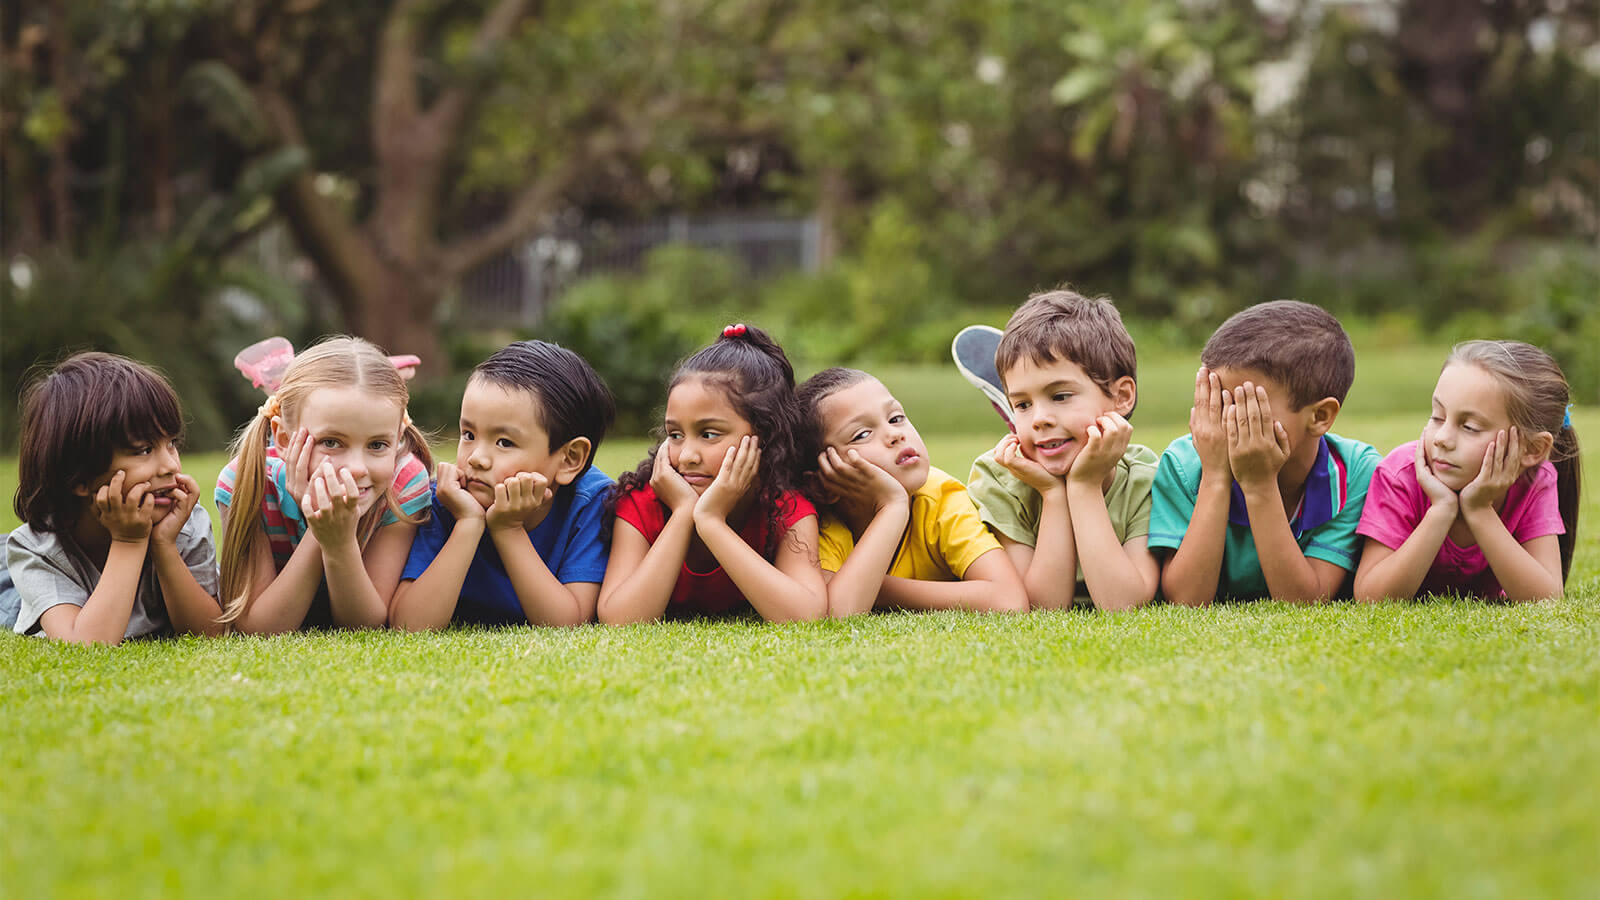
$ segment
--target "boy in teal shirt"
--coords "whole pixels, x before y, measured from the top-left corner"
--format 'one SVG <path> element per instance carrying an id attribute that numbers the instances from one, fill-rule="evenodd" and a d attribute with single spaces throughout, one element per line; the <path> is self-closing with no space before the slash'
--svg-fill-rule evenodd
<path id="1" fill-rule="evenodd" d="M 1315 306 L 1291 300 L 1258 304 L 1231 317 L 1213 334 L 1203 350 L 1190 419 L 1190 434 L 1175 440 L 1163 454 L 1155 477 L 1148 544 L 1162 559 L 1161 589 L 1170 603 L 1205 606 L 1215 599 L 1273 598 L 1298 603 L 1318 602 L 1339 594 L 1357 563 L 1361 538 L 1356 534 L 1369 482 L 1381 456 L 1373 447 L 1329 432 L 1354 379 L 1354 349 L 1336 317 Z"/>

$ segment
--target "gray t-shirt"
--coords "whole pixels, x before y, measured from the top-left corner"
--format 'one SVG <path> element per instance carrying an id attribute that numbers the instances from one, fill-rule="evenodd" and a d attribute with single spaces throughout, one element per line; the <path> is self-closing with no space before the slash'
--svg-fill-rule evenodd
<path id="1" fill-rule="evenodd" d="M 50 532 L 39 533 L 25 524 L 9 534 L 5 547 L 6 564 L 22 602 L 13 630 L 18 634 L 44 634 L 38 620 L 46 610 L 61 603 L 82 607 L 100 580 L 101 572 L 69 536 Z M 215 597 L 219 588 L 219 576 L 209 517 L 204 507 L 196 506 L 177 537 L 176 547 L 199 586 Z M 147 554 L 124 638 L 171 634 L 172 628 L 154 566 Z"/>

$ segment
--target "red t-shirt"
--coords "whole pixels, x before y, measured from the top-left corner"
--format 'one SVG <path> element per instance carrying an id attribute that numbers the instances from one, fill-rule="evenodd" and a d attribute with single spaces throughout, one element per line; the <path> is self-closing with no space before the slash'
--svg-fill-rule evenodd
<path id="1" fill-rule="evenodd" d="M 703 573 L 691 570 L 686 562 L 682 568 L 668 604 L 668 616 L 719 615 L 751 608 L 747 600 L 720 566 Z M 665 527 L 668 511 L 657 499 L 652 489 L 647 485 L 619 497 L 616 517 L 635 527 L 652 545 Z M 788 491 L 779 497 L 779 521 L 785 533 L 805 517 L 817 515 L 814 506 L 797 491 Z M 758 509 L 752 512 L 739 536 L 759 552 L 765 550 L 768 534 L 768 516 Z"/>

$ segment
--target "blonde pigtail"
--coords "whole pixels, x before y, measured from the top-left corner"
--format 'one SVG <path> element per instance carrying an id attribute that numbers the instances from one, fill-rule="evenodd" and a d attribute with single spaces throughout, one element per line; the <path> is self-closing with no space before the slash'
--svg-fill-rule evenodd
<path id="1" fill-rule="evenodd" d="M 252 562 L 257 542 L 265 539 L 260 524 L 259 509 L 265 492 L 267 447 L 272 438 L 271 419 L 275 413 L 264 404 L 256 416 L 241 431 L 230 449 L 235 463 L 235 480 L 220 552 L 221 590 L 224 609 L 219 621 L 231 624 L 241 616 L 249 602 L 252 573 Z M 275 397 L 268 400 L 275 405 Z"/>

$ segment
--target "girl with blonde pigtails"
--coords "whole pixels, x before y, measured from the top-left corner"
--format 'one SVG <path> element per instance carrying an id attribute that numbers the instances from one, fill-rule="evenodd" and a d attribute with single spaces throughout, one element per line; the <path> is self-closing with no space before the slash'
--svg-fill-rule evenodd
<path id="1" fill-rule="evenodd" d="M 281 633 L 308 627 L 378 627 L 384 624 L 419 521 L 430 500 L 428 473 L 434 468 L 429 444 L 407 415 L 408 391 L 400 371 L 377 347 L 360 338 L 340 337 L 324 340 L 293 359 L 279 386 L 239 434 L 232 449 L 233 458 L 219 475 L 214 498 L 224 525 L 220 556 L 223 620 L 244 633 Z"/>

